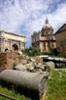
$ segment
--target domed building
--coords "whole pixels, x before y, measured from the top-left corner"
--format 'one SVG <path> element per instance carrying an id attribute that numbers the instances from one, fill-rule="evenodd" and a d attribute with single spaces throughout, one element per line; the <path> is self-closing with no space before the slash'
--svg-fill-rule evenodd
<path id="1" fill-rule="evenodd" d="M 32 46 L 36 48 L 40 49 L 41 52 L 49 52 L 53 49 L 56 48 L 56 42 L 54 33 L 54 29 L 53 28 L 49 23 L 48 19 L 46 17 L 45 24 L 42 28 L 41 31 L 37 32 L 34 32 L 32 36 Z"/>
<path id="2" fill-rule="evenodd" d="M 53 34 L 53 30 L 54 32 L 53 28 L 49 23 L 47 18 L 46 18 L 44 27 L 43 27 L 41 31 L 43 36 L 46 35 L 48 35 Z"/>

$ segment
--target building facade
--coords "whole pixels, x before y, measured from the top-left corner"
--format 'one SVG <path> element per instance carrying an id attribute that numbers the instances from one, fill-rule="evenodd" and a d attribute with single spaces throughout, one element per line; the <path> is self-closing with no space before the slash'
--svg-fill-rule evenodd
<path id="1" fill-rule="evenodd" d="M 0 52 L 3 52 L 7 50 L 13 51 L 11 50 L 20 50 L 20 51 L 26 48 L 25 47 L 26 40 L 25 36 L 23 36 L 13 33 L 2 31 L 0 31 Z"/>
<path id="2" fill-rule="evenodd" d="M 66 24 L 65 24 L 61 26 L 55 34 L 56 39 L 56 43 L 57 49 L 65 55 L 66 55 Z"/>
<path id="3" fill-rule="evenodd" d="M 56 48 L 56 43 L 55 36 L 53 32 L 54 31 L 51 25 L 49 24 L 48 19 L 45 20 L 45 24 L 44 27 L 40 30 L 42 31 L 36 32 L 34 32 L 32 36 L 32 46 L 36 48 L 40 49 L 41 52 L 50 52 L 52 48 L 53 49 Z"/>

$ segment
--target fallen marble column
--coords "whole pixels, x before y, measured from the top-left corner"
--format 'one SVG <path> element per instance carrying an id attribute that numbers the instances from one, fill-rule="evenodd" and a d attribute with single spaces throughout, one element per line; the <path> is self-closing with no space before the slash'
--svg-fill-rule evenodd
<path id="1" fill-rule="evenodd" d="M 34 72 L 23 71 L 11 70 L 6 70 L 0 73 L 0 82 L 3 81 L 4 82 L 11 83 L 15 86 L 20 87 L 22 90 L 22 87 L 24 91 L 24 88 L 26 92 L 28 90 L 29 91 L 33 91 L 33 93 L 35 93 L 36 95 L 36 92 L 39 98 L 43 95 L 47 88 L 48 77 L 48 73 L 46 72 L 41 72 L 43 73 L 37 72 L 32 73 Z"/>

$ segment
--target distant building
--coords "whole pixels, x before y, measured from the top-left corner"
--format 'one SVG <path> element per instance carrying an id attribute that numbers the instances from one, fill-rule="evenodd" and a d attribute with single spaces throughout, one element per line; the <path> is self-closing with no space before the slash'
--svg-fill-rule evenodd
<path id="1" fill-rule="evenodd" d="M 23 36 L 13 33 L 2 31 L 0 31 L 0 52 L 3 52 L 7 50 L 12 50 L 10 51 L 15 50 L 21 50 L 25 49 L 25 38 L 26 40 L 25 36 Z"/>
<path id="2" fill-rule="evenodd" d="M 55 34 L 56 39 L 56 43 L 57 49 L 65 55 L 66 55 L 66 24 L 65 24 L 61 26 Z"/>
<path id="3" fill-rule="evenodd" d="M 42 31 L 36 32 L 34 32 L 32 36 L 32 46 L 36 48 L 40 49 L 41 52 L 50 52 L 52 48 L 53 49 L 56 48 L 56 43 L 55 36 L 53 32 L 54 31 L 52 27 L 49 23 L 47 18 L 46 17 L 45 24 L 41 30 Z"/>

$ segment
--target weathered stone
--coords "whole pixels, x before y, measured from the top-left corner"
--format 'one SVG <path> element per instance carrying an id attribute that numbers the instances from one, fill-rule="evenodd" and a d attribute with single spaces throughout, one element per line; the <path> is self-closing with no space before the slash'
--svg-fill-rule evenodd
<path id="1" fill-rule="evenodd" d="M 15 66 L 15 69 L 18 70 L 26 71 L 27 70 L 26 66 L 22 64 L 17 64 L 19 65 Z"/>
<path id="2" fill-rule="evenodd" d="M 13 69 L 13 66 L 19 64 L 20 63 L 19 58 L 19 54 L 15 52 L 7 52 L 3 53 L 0 53 L 0 68 L 1 70 L 3 66 L 4 68 L 2 69 Z"/>
<path id="3" fill-rule="evenodd" d="M 33 90 L 34 92 L 34 96 L 37 91 L 39 97 L 40 97 L 44 94 L 47 89 L 48 75 L 48 73 L 46 72 L 40 72 L 42 73 L 38 72 L 32 73 L 33 72 L 24 71 L 20 71 L 10 70 L 6 70 L 0 73 L 0 81 L 4 80 L 2 81 L 12 83 L 16 86 L 21 86 L 21 88 L 25 88 L 26 92 L 28 88 L 28 92 L 29 90 Z"/>
<path id="4" fill-rule="evenodd" d="M 11 52 L 1 53 L 0 56 L 0 67 L 3 67 L 4 66 L 3 70 L 4 69 L 8 69 L 6 68 L 11 69 L 25 70 L 26 67 L 26 70 L 35 72 L 36 71 L 45 71 L 45 64 L 43 64 L 42 60 L 39 56 L 35 57 L 30 57 L 23 54 L 20 53 L 22 52 L 17 51 L 19 52 Z M 15 68 L 15 66 L 16 66 L 16 67 Z M 20 67 L 20 68 L 19 69 L 19 67 Z M 23 67 L 23 68 L 22 69 L 22 67 Z M 2 71 L 2 68 L 1 69 Z"/>
<path id="5" fill-rule="evenodd" d="M 55 66 L 54 62 L 50 61 L 45 63 L 47 67 L 47 68 L 49 71 L 54 69 L 55 67 Z"/>
<path id="6" fill-rule="evenodd" d="M 38 56 L 33 57 L 30 59 L 32 59 L 38 64 L 39 63 L 43 63 L 43 59 Z"/>
<path id="7" fill-rule="evenodd" d="M 28 71 L 34 71 L 34 65 L 31 61 L 31 63 L 29 63 L 25 65 Z"/>

